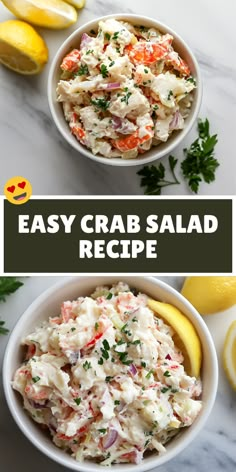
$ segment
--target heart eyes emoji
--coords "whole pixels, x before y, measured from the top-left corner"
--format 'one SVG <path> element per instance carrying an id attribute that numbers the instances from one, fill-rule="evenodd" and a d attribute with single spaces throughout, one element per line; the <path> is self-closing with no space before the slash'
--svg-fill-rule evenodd
<path id="1" fill-rule="evenodd" d="M 4 192 L 5 196 L 9 202 L 18 205 L 20 205 L 27 202 L 30 198 L 32 194 L 32 187 L 29 181 L 25 178 L 21 176 L 17 176 L 13 177 L 7 181 L 4 187 Z"/>

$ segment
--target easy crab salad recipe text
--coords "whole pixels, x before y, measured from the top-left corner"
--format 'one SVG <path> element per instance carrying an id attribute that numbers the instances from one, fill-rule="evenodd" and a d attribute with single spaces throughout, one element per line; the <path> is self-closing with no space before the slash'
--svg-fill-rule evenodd
<path id="1" fill-rule="evenodd" d="M 117 158 L 130 159 L 135 158 L 161 143 L 166 142 L 174 131 L 183 129 L 185 120 L 189 113 L 191 108 L 193 97 L 191 92 L 196 88 L 196 80 L 191 75 L 189 67 L 174 49 L 172 44 L 174 39 L 170 34 L 162 34 L 154 28 L 148 28 L 113 19 L 99 22 L 98 32 L 91 30 L 89 35 L 84 32 L 78 49 L 73 49 L 63 60 L 61 65 L 62 75 L 57 87 L 57 100 L 62 103 L 65 118 L 68 122 L 72 133 L 80 143 L 96 154 L 109 158 Z"/>
<path id="2" fill-rule="evenodd" d="M 23 339 L 22 344 L 27 347 L 26 359 L 14 375 L 13 388 L 22 394 L 24 407 L 35 421 L 49 430 L 55 444 L 67 451 L 78 461 L 89 459 L 105 465 L 116 463 L 140 463 L 145 453 L 153 451 L 160 453 L 165 452 L 165 444 L 183 428 L 192 424 L 200 412 L 202 405 L 200 397 L 202 391 L 201 380 L 187 375 L 183 366 L 184 357 L 173 342 L 173 329 L 156 316 L 147 306 L 147 296 L 130 289 L 127 284 L 121 282 L 111 287 L 98 287 L 90 297 L 80 297 L 74 301 L 67 301 L 62 304 L 60 316 L 49 318 Z"/>

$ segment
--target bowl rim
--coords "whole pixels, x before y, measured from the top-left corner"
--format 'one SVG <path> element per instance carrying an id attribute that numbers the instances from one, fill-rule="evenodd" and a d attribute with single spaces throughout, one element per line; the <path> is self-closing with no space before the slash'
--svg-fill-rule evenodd
<path id="1" fill-rule="evenodd" d="M 63 288 L 69 287 L 73 282 L 83 280 L 93 281 L 96 286 L 95 280 L 106 279 L 112 283 L 119 280 L 134 281 L 138 279 L 148 283 L 153 283 L 179 300 L 194 317 L 204 334 L 206 338 L 211 359 L 212 375 L 212 388 L 203 412 L 197 424 L 191 426 L 191 429 L 181 442 L 175 446 L 172 450 L 165 454 L 155 457 L 151 460 L 137 465 L 117 464 L 115 469 L 124 472 L 129 472 L 134 469 L 140 472 L 145 472 L 163 464 L 174 458 L 188 446 L 203 428 L 212 410 L 215 400 L 218 384 L 218 363 L 216 351 L 211 335 L 207 326 L 202 318 L 195 308 L 175 289 L 168 284 L 154 277 L 148 277 L 128 276 L 124 277 L 114 276 L 90 276 L 70 277 L 54 284 L 39 295 L 29 306 L 20 317 L 15 326 L 11 334 L 4 354 L 2 375 L 3 379 L 3 387 L 6 400 L 12 416 L 19 428 L 35 447 L 49 458 L 62 465 L 72 470 L 84 472 L 96 472 L 102 467 L 94 463 L 84 465 L 80 462 L 74 461 L 74 463 L 70 461 L 71 457 L 62 457 L 52 450 L 50 446 L 43 444 L 31 434 L 24 421 L 19 417 L 17 412 L 15 396 L 11 386 L 11 379 L 9 375 L 12 355 L 14 355 L 14 350 L 16 343 L 18 329 L 22 329 L 24 322 L 28 319 L 41 303 L 49 299 L 51 295 Z"/>
<path id="2" fill-rule="evenodd" d="M 67 142 L 78 152 L 98 163 L 106 165 L 121 167 L 129 167 L 147 164 L 160 159 L 173 151 L 185 138 L 194 126 L 198 116 L 202 102 L 203 90 L 203 85 L 201 71 L 195 55 L 183 38 L 170 27 L 164 23 L 150 17 L 128 13 L 116 13 L 96 18 L 80 26 L 70 35 L 66 39 L 60 46 L 55 55 L 51 64 L 48 77 L 47 90 L 48 101 L 51 114 L 54 122 L 58 130 Z M 181 132 L 176 134 L 171 142 L 164 143 L 164 149 L 158 151 L 153 156 L 145 157 L 145 152 L 142 157 L 132 159 L 110 158 L 103 157 L 99 155 L 95 155 L 84 146 L 79 143 L 71 134 L 69 129 L 64 129 L 59 122 L 57 110 L 55 110 L 52 91 L 53 87 L 53 78 L 56 68 L 58 59 L 71 41 L 84 30 L 89 29 L 94 23 L 111 18 L 120 19 L 124 18 L 128 21 L 133 19 L 152 23 L 156 24 L 156 27 L 173 35 L 181 44 L 191 58 L 195 71 L 198 86 L 196 90 L 195 98 L 192 105 L 192 115 L 190 120 Z"/>

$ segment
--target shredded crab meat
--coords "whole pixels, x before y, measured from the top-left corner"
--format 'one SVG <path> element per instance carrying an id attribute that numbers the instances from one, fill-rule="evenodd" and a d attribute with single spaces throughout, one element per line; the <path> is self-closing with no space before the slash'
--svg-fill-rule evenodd
<path id="1" fill-rule="evenodd" d="M 154 28 L 133 25 L 126 22 L 109 19 L 99 23 L 97 32 L 82 34 L 81 43 L 64 57 L 61 66 L 62 74 L 57 86 L 57 100 L 62 103 L 65 118 L 75 139 L 94 153 L 107 158 L 135 159 L 153 147 L 167 141 L 173 133 L 179 132 L 184 128 L 186 119 L 190 113 L 196 81 L 191 75 L 189 66 L 173 47 L 174 38 L 169 34 L 162 34 Z M 139 124 L 148 114 L 148 121 L 152 123 L 152 132 L 143 134 L 144 142 L 139 135 L 144 133 L 143 126 Z M 116 125 L 114 120 L 119 120 L 119 126 Z"/>
<path id="2" fill-rule="evenodd" d="M 173 341 L 174 331 L 160 319 L 148 308 L 146 295 L 133 290 L 126 284 L 120 282 L 115 285 L 97 287 L 92 295 L 72 301 L 67 300 L 62 303 L 60 316 L 52 317 L 37 327 L 23 339 L 22 343 L 26 348 L 25 362 L 15 372 L 12 387 L 22 395 L 25 408 L 33 420 L 49 430 L 53 441 L 58 447 L 67 451 L 78 461 L 90 459 L 105 465 L 116 463 L 140 463 L 147 452 L 165 453 L 167 443 L 183 428 L 190 426 L 201 411 L 202 405 L 200 398 L 202 390 L 201 380 L 187 375 L 184 368 L 184 357 Z"/>

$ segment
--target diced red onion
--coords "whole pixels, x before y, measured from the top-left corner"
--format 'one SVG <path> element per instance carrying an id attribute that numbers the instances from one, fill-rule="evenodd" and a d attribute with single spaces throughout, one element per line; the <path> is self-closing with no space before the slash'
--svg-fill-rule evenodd
<path id="1" fill-rule="evenodd" d="M 116 441 L 118 437 L 118 432 L 116 430 L 112 429 L 111 428 L 106 436 L 103 441 L 103 445 L 104 449 L 107 449 L 111 447 Z"/>
<path id="2" fill-rule="evenodd" d="M 165 359 L 172 360 L 171 356 L 169 355 L 171 354 L 167 354 L 165 358 Z"/>
<path id="3" fill-rule="evenodd" d="M 120 117 L 114 116 L 112 118 L 112 126 L 115 130 L 121 127 L 122 125 L 122 121 Z"/>
<path id="4" fill-rule="evenodd" d="M 42 403 L 38 403 L 33 400 L 29 400 L 30 405 L 35 409 L 43 409 L 47 408 L 48 401 L 45 402 L 41 404 Z"/>
<path id="5" fill-rule="evenodd" d="M 119 413 L 123 411 L 126 406 L 125 402 L 121 401 L 120 403 L 116 408 L 116 409 Z"/>
<path id="6" fill-rule="evenodd" d="M 135 365 L 133 364 L 131 364 L 129 368 L 131 374 L 134 376 L 137 374 L 137 370 Z"/>
<path id="7" fill-rule="evenodd" d="M 84 32 L 81 39 L 80 50 L 87 46 L 88 46 L 88 44 L 94 39 L 92 38 L 88 35 L 85 33 Z"/>
<path id="8" fill-rule="evenodd" d="M 110 83 L 106 84 L 107 86 L 106 85 L 107 90 L 111 90 L 120 88 L 121 84 L 117 82 L 118 83 L 113 82 L 115 83 Z"/>
<path id="9" fill-rule="evenodd" d="M 176 111 L 176 112 L 173 117 L 172 121 L 171 121 L 169 126 L 169 130 L 173 130 L 171 131 L 178 129 L 181 121 L 181 115 L 179 111 Z"/>

